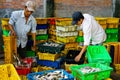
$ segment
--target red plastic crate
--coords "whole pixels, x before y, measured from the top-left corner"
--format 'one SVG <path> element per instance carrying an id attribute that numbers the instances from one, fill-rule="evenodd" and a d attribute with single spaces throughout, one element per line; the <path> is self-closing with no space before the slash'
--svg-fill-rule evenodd
<path id="1" fill-rule="evenodd" d="M 22 66 L 24 65 L 15 66 L 16 70 L 17 71 L 19 75 L 28 75 L 26 74 L 30 73 L 31 67 L 33 60 L 32 58 L 26 58 L 22 60 L 25 64 L 26 62 L 26 65 Z"/>

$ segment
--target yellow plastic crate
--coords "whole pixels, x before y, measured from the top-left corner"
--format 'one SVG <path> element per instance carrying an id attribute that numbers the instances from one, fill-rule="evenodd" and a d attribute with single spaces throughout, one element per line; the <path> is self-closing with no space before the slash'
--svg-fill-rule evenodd
<path id="1" fill-rule="evenodd" d="M 45 66 L 38 66 L 38 72 L 43 71 L 50 70 L 54 70 L 54 68 Z"/>
<path id="2" fill-rule="evenodd" d="M 5 65 L 0 65 L 0 80 L 21 80 L 17 72 L 16 71 L 16 70 L 13 65 L 14 64 L 3 64 Z"/>
<path id="3" fill-rule="evenodd" d="M 65 70 L 69 72 L 71 72 L 71 71 L 70 67 L 75 65 L 79 65 L 77 64 L 66 64 L 65 62 Z"/>
<path id="4" fill-rule="evenodd" d="M 29 80 L 26 78 L 28 77 L 24 75 L 20 75 L 20 79 L 23 80 Z"/>
<path id="5" fill-rule="evenodd" d="M 57 60 L 60 56 L 60 54 L 59 53 L 55 54 L 49 53 L 43 53 L 39 52 L 37 53 L 40 60 L 48 60 L 53 61 Z"/>
<path id="6" fill-rule="evenodd" d="M 112 17 L 108 17 L 107 19 L 107 23 L 117 23 L 118 25 L 119 21 L 119 18 Z"/>
<path id="7" fill-rule="evenodd" d="M 72 21 L 72 18 L 63 18 L 61 19 L 56 19 L 55 22 L 57 26 L 71 26 L 72 24 L 71 25 Z"/>
<path id="8" fill-rule="evenodd" d="M 78 35 L 80 36 L 83 36 L 83 31 L 78 31 Z"/>
<path id="9" fill-rule="evenodd" d="M 59 41 L 65 43 L 75 42 L 76 40 L 76 36 L 72 37 L 71 36 L 69 37 L 58 37 L 57 35 L 57 41 Z"/>
<path id="10" fill-rule="evenodd" d="M 116 73 L 120 74 L 120 64 L 113 64 L 115 65 Z"/>
<path id="11" fill-rule="evenodd" d="M 12 56 L 13 58 L 13 53 L 17 55 L 17 49 L 16 38 L 13 36 L 6 36 L 8 37 L 4 36 L 3 35 L 4 48 L 4 53 L 5 59 L 5 63 L 12 63 L 12 58 L 13 60 Z"/>
<path id="12" fill-rule="evenodd" d="M 2 30 L 10 30 L 8 26 L 8 24 L 9 18 L 3 18 L 2 20 L 1 18 L 2 26 Z"/>
<path id="13" fill-rule="evenodd" d="M 108 23 L 107 26 L 109 28 L 118 28 L 119 24 L 117 23 Z"/>
<path id="14" fill-rule="evenodd" d="M 106 24 L 107 20 L 107 18 L 99 17 L 95 17 L 96 21 L 98 21 L 99 24 Z"/>
<path id="15" fill-rule="evenodd" d="M 72 42 L 74 43 L 69 43 L 65 44 L 65 49 L 72 48 L 77 48 L 78 44 L 77 42 Z"/>
<path id="16" fill-rule="evenodd" d="M 107 28 L 107 24 L 100 24 L 104 30 Z"/>
<path id="17" fill-rule="evenodd" d="M 36 18 L 37 24 L 47 24 L 48 20 L 47 18 Z"/>

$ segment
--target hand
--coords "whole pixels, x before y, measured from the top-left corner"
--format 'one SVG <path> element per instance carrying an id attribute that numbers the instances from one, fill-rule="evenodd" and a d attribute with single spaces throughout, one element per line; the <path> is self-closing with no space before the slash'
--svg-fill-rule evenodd
<path id="1" fill-rule="evenodd" d="M 17 36 L 16 35 L 15 31 L 11 31 L 11 35 L 13 36 Z"/>
<path id="2" fill-rule="evenodd" d="M 81 55 L 77 55 L 75 58 L 75 61 L 78 62 L 80 61 L 81 57 Z"/>
<path id="3" fill-rule="evenodd" d="M 34 52 L 36 50 L 36 46 L 33 46 L 32 49 Z"/>

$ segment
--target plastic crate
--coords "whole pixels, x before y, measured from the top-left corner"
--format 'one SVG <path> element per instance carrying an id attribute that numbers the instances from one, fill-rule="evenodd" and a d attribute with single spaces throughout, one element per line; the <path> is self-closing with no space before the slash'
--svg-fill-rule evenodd
<path id="1" fill-rule="evenodd" d="M 76 41 L 77 42 L 84 42 L 84 40 L 83 36 L 77 36 Z"/>
<path id="2" fill-rule="evenodd" d="M 65 45 L 65 49 L 73 48 L 77 48 L 78 44 L 79 43 L 76 42 L 72 43 L 66 43 Z"/>
<path id="3" fill-rule="evenodd" d="M 56 30 L 61 31 L 67 31 L 65 32 L 70 31 L 76 31 L 76 26 L 56 26 Z"/>
<path id="4" fill-rule="evenodd" d="M 9 36 L 9 30 L 2 30 L 4 36 Z"/>
<path id="5" fill-rule="evenodd" d="M 45 53 L 38 52 L 37 54 L 40 60 L 48 60 L 53 61 L 57 60 L 60 56 L 60 54 L 56 53 L 58 54 Z"/>
<path id="6" fill-rule="evenodd" d="M 57 43 L 53 42 L 42 42 L 44 43 L 39 43 L 38 46 L 38 50 L 41 52 L 50 53 L 54 53 L 52 54 L 57 53 L 61 53 L 62 50 L 64 50 L 64 44 Z"/>
<path id="7" fill-rule="evenodd" d="M 112 60 L 106 48 L 104 47 L 106 46 L 88 46 L 87 50 L 87 54 L 88 62 L 91 63 L 98 63 L 96 62 L 108 65 L 111 65 L 109 64 L 113 61 Z"/>
<path id="8" fill-rule="evenodd" d="M 4 60 L 5 58 L 5 63 L 12 63 L 13 59 L 12 57 L 14 57 L 11 55 L 15 53 L 17 56 L 17 47 L 16 38 L 13 36 L 3 36 L 4 48 L 4 58 L 5 56 Z"/>
<path id="9" fill-rule="evenodd" d="M 108 25 L 107 27 L 107 24 L 100 24 L 104 30 L 107 29 Z"/>
<path id="10" fill-rule="evenodd" d="M 78 32 L 76 31 L 68 32 L 58 31 L 57 33 L 56 31 L 56 36 L 63 37 L 69 37 L 73 36 L 73 37 L 78 35 Z"/>
<path id="11" fill-rule="evenodd" d="M 118 42 L 118 33 L 108 33 L 107 36 L 106 42 Z"/>
<path id="12" fill-rule="evenodd" d="M 19 75 L 21 79 L 22 80 L 28 80 L 26 75 Z"/>
<path id="13" fill-rule="evenodd" d="M 83 36 L 83 31 L 78 31 L 78 36 Z"/>
<path id="14" fill-rule="evenodd" d="M 37 64 L 41 65 L 42 66 L 52 67 L 53 68 L 60 69 L 62 64 L 63 64 L 64 60 L 63 58 L 60 58 L 55 61 L 43 60 L 39 60 L 37 57 Z"/>
<path id="15" fill-rule="evenodd" d="M 118 34 L 118 28 L 108 28 L 110 29 L 106 29 L 105 32 L 108 33 L 114 33 Z"/>
<path id="16" fill-rule="evenodd" d="M 0 80 L 21 80 L 14 67 L 13 64 L 3 64 L 5 65 L 0 65 Z"/>
<path id="17" fill-rule="evenodd" d="M 36 36 L 36 40 L 48 40 L 48 34 L 41 34 L 43 35 L 38 35 Z"/>
<path id="18" fill-rule="evenodd" d="M 47 29 L 48 28 L 48 24 L 37 24 L 36 29 L 36 30 L 43 29 Z"/>
<path id="19" fill-rule="evenodd" d="M 107 22 L 107 18 L 99 17 L 95 17 L 96 21 L 98 21 L 99 24 L 106 24 Z"/>
<path id="20" fill-rule="evenodd" d="M 67 43 L 76 42 L 76 36 L 64 37 L 58 37 L 57 35 L 56 40 L 63 43 Z"/>
<path id="21" fill-rule="evenodd" d="M 27 75 L 28 79 L 29 80 L 35 80 L 35 77 L 33 77 L 37 75 L 41 75 L 41 76 L 46 74 L 50 72 L 59 71 L 61 71 L 63 74 L 64 75 L 68 77 L 69 78 L 62 78 L 58 80 L 74 80 L 74 77 L 70 74 L 66 72 L 66 71 L 62 69 L 57 69 L 59 70 L 48 70 L 36 73 L 31 73 Z"/>
<path id="22" fill-rule="evenodd" d="M 76 56 L 80 53 L 81 50 L 69 50 L 65 58 L 65 62 L 68 64 L 83 64 L 84 62 L 85 57 L 85 53 L 84 52 L 79 62 L 75 62 L 75 60 L 74 60 Z"/>
<path id="23" fill-rule="evenodd" d="M 119 18 L 112 17 L 108 17 L 107 20 L 108 25 L 110 23 L 119 23 Z"/>
<path id="24" fill-rule="evenodd" d="M 110 74 L 113 69 L 110 67 L 103 64 L 97 63 L 88 63 L 90 64 L 85 64 L 81 65 L 71 66 L 70 68 L 72 72 L 72 75 L 78 80 L 103 80 L 110 77 Z M 82 73 L 80 69 L 86 67 L 87 66 L 96 68 L 100 68 L 100 71 L 96 72 L 86 73 L 87 74 Z"/>
<path id="25" fill-rule="evenodd" d="M 65 62 L 64 66 L 65 64 L 65 69 L 66 71 L 71 73 L 72 72 L 70 68 L 72 66 L 79 65 L 77 64 L 66 64 Z"/>
<path id="26" fill-rule="evenodd" d="M 35 52 L 33 51 L 26 51 L 26 57 L 35 57 Z"/>
<path id="27" fill-rule="evenodd" d="M 116 73 L 120 74 L 120 64 L 113 64 L 115 65 Z"/>
<path id="28" fill-rule="evenodd" d="M 1 20 L 2 26 L 2 30 L 10 30 L 8 26 L 8 24 L 9 18 L 2 18 Z"/>
<path id="29" fill-rule="evenodd" d="M 28 75 L 26 74 L 30 73 L 31 67 L 33 60 L 32 58 L 26 58 L 22 60 L 24 64 L 25 63 L 27 65 L 21 64 L 23 65 L 15 65 L 16 71 L 17 71 L 19 75 Z"/>
<path id="30" fill-rule="evenodd" d="M 71 26 L 72 24 L 71 25 L 72 21 L 72 18 L 62 18 L 60 19 L 55 19 L 55 22 L 57 26 Z"/>
<path id="31" fill-rule="evenodd" d="M 47 24 L 48 20 L 47 18 L 36 18 L 37 24 Z"/>
<path id="32" fill-rule="evenodd" d="M 118 28 L 119 24 L 120 23 L 108 23 L 107 26 L 107 28 Z"/>

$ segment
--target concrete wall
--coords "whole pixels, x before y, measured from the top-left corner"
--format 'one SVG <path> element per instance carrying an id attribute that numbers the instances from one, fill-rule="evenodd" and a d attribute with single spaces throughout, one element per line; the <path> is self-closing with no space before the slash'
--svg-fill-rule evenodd
<path id="1" fill-rule="evenodd" d="M 75 11 L 80 11 L 84 13 L 88 13 L 95 16 L 100 16 L 104 17 L 105 15 L 105 17 L 109 16 L 113 16 L 113 10 L 114 12 L 113 4 L 115 0 L 55 0 L 55 16 L 67 17 L 71 17 L 71 14 Z"/>

